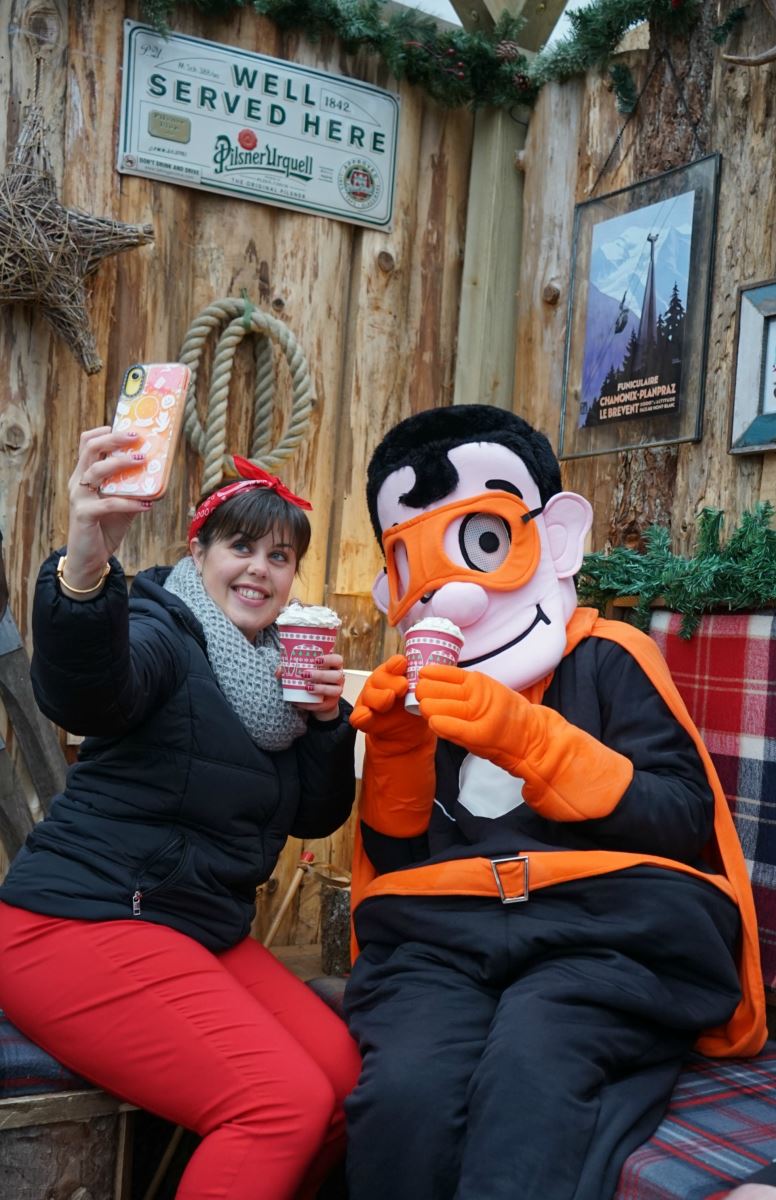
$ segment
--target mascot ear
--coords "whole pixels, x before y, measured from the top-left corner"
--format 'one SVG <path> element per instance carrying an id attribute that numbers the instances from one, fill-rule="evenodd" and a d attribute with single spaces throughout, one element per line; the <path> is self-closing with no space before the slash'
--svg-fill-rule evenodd
<path id="1" fill-rule="evenodd" d="M 375 579 L 372 589 L 372 596 L 377 607 L 383 614 L 387 614 L 390 600 L 390 596 L 387 572 L 383 569 L 378 574 Z"/>
<path id="2" fill-rule="evenodd" d="M 551 497 L 544 508 L 543 515 L 555 571 L 559 579 L 569 578 L 577 572 L 582 562 L 585 539 L 592 523 L 592 509 L 590 503 L 582 496 L 568 492 L 560 492 Z"/>

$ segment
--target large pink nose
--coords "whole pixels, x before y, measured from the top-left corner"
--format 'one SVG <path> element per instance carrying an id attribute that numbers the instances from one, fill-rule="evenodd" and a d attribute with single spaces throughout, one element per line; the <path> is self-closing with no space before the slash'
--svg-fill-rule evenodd
<path id="1" fill-rule="evenodd" d="M 463 629 L 470 626 L 480 619 L 488 607 L 488 595 L 485 589 L 476 584 L 463 582 L 453 582 L 443 586 L 435 592 L 428 606 L 434 616 L 447 618 Z"/>

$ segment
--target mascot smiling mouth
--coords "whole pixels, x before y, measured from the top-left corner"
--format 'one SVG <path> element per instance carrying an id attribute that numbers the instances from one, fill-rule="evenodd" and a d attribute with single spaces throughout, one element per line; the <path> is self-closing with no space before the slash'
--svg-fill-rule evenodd
<path id="1" fill-rule="evenodd" d="M 458 665 L 462 668 L 470 667 L 496 656 L 518 644 L 527 637 L 540 622 L 550 626 L 551 622 L 538 603 L 536 609 L 536 615 L 530 626 L 510 641 L 495 649 L 479 656 L 469 659 L 459 661 Z"/>

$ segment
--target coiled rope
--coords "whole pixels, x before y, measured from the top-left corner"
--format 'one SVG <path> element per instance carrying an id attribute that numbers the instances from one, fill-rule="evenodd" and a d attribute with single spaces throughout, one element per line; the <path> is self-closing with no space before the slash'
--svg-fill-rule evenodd
<path id="1" fill-rule="evenodd" d="M 226 452 L 227 419 L 230 384 L 237 345 L 249 333 L 257 335 L 254 354 L 256 364 L 251 443 L 248 458 L 264 469 L 273 470 L 292 454 L 307 433 L 313 408 L 312 386 L 307 361 L 293 334 L 283 322 L 253 306 L 249 299 L 230 297 L 212 302 L 197 316 L 187 332 L 178 359 L 190 367 L 191 377 L 184 413 L 184 428 L 190 444 L 203 460 L 202 492 L 208 492 L 220 483 L 226 470 L 233 471 L 233 464 Z M 278 444 L 271 448 L 271 435 L 274 401 L 273 342 L 277 343 L 285 356 L 292 380 L 292 405 L 287 425 Z M 201 353 L 211 333 L 222 328 L 225 322 L 229 322 L 219 336 L 213 360 L 204 429 L 199 418 L 196 400 L 196 387 Z"/>

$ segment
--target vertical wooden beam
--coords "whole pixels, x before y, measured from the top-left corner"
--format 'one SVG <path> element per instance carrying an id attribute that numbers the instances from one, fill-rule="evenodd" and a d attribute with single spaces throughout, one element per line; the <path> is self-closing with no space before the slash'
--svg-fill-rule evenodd
<path id="1" fill-rule="evenodd" d="M 528 50 L 536 51 L 544 45 L 565 8 L 566 0 L 451 0 L 451 4 L 465 29 L 472 31 L 480 30 L 484 32 L 490 31 L 505 11 L 512 17 L 522 17 L 525 23 L 520 33 L 520 46 Z"/>
<path id="2" fill-rule="evenodd" d="M 515 374 L 515 333 L 522 244 L 523 202 L 523 178 L 515 168 L 516 157 L 525 145 L 530 110 L 516 106 L 512 111 L 484 109 L 476 114 L 471 168 L 453 400 L 455 404 L 481 402 L 511 409 Z M 451 0 L 465 29 L 491 32 L 503 10 L 526 19 L 520 34 L 520 46 L 531 53 L 546 41 L 565 5 L 562 0 Z"/>
<path id="3" fill-rule="evenodd" d="M 762 455 L 762 470 L 759 495 L 754 498 L 760 502 L 769 501 L 776 509 L 776 454 L 766 453 Z"/>
<path id="4" fill-rule="evenodd" d="M 515 157 L 525 144 L 527 122 L 515 120 L 509 112 L 483 109 L 476 114 L 470 181 L 453 400 L 455 404 L 482 402 L 510 409 L 514 387 L 516 302 L 520 268 L 523 208 L 523 177 L 515 168 Z"/>

